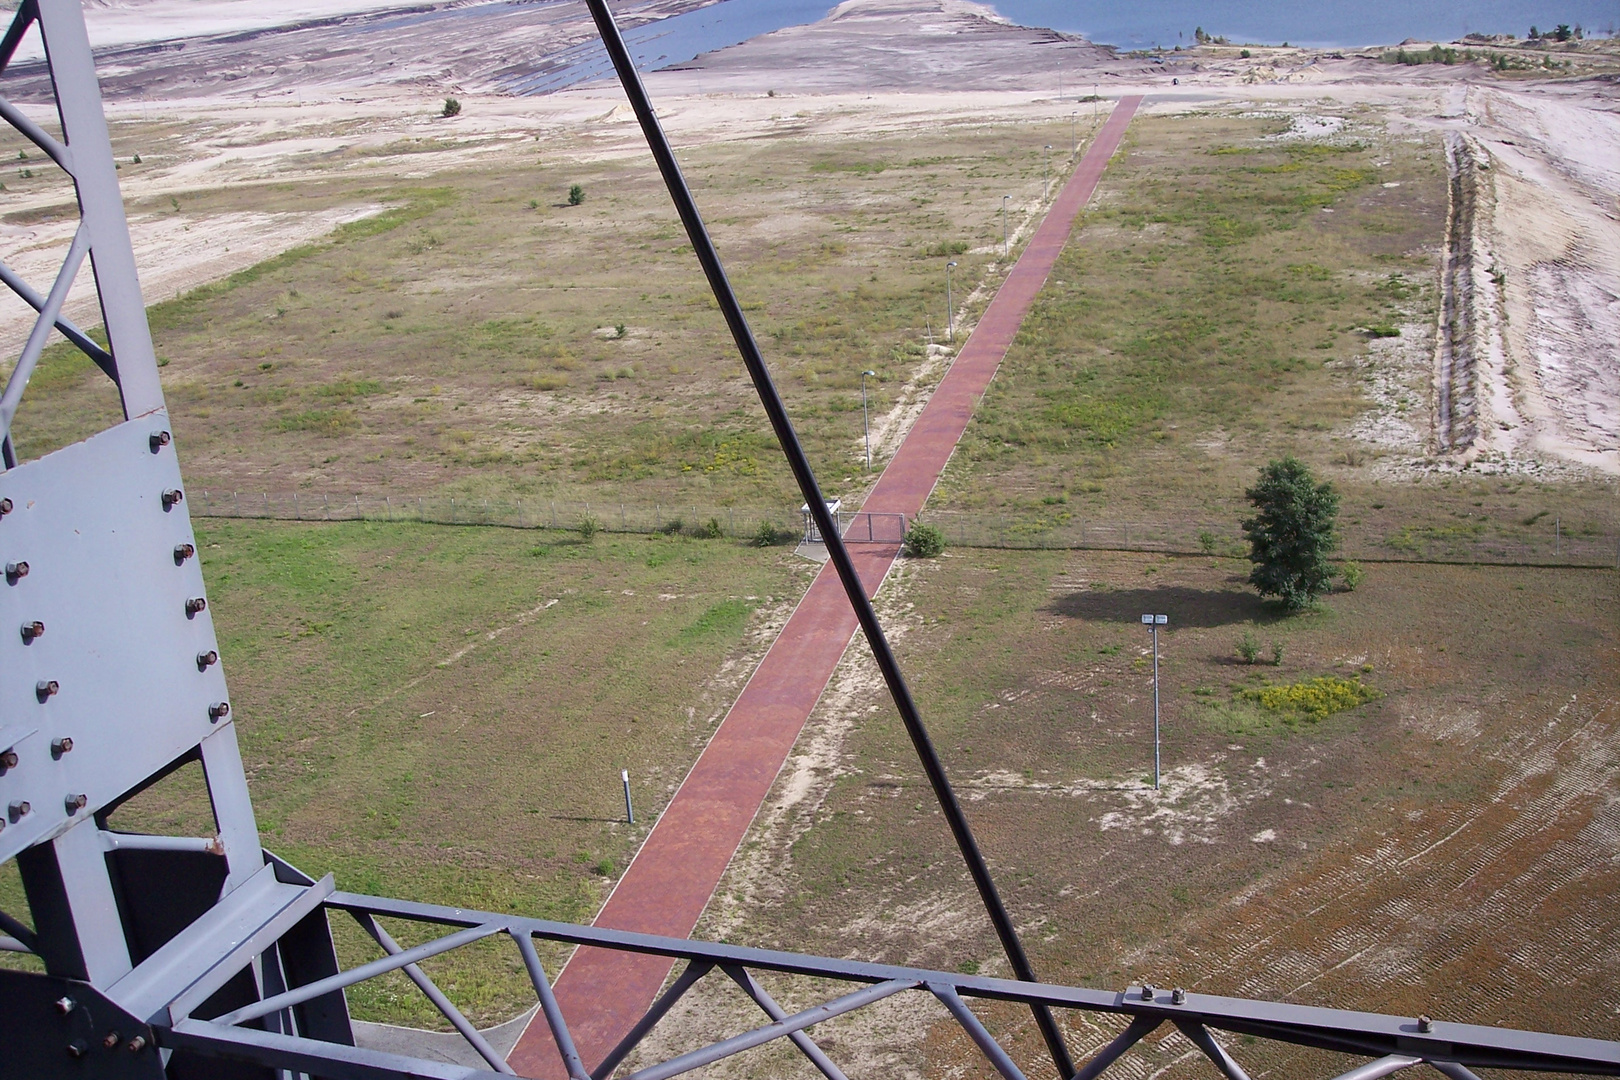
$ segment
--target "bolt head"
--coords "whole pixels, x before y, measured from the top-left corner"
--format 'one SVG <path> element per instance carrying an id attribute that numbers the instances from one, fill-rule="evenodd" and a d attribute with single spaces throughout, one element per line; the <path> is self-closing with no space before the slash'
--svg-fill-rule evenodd
<path id="1" fill-rule="evenodd" d="M 114 1030 L 108 1032 L 102 1041 L 105 1048 L 112 1049 L 120 1043 L 121 1039 L 120 1033 Z"/>
<path id="2" fill-rule="evenodd" d="M 1140 996 L 1141 1000 L 1146 1001 L 1152 1001 L 1154 998 L 1154 987 L 1150 984 L 1145 984 L 1141 987 Z"/>
<path id="3" fill-rule="evenodd" d="M 152 452 L 156 453 L 164 446 L 169 445 L 172 437 L 170 432 L 166 430 L 159 430 L 150 434 L 149 439 L 149 444 Z"/>
<path id="4" fill-rule="evenodd" d="M 14 749 L 9 749 L 0 753 L 0 770 L 7 770 L 17 767 L 19 760 L 18 755 Z"/>
<path id="5" fill-rule="evenodd" d="M 83 1039 L 76 1039 L 67 1044 L 66 1051 L 70 1057 L 77 1058 L 83 1057 L 89 1050 L 89 1045 Z"/>
<path id="6" fill-rule="evenodd" d="M 218 662 L 218 656 L 217 651 L 209 650 L 197 654 L 196 661 L 199 670 L 204 670 Z"/>
<path id="7" fill-rule="evenodd" d="M 1420 1032 L 1425 1033 L 1433 1032 L 1433 1022 L 1432 1018 L 1425 1014 L 1418 1017 L 1418 1028 Z"/>
<path id="8" fill-rule="evenodd" d="M 193 545 L 189 543 L 183 543 L 175 546 L 174 551 L 174 557 L 177 564 L 181 563 L 195 555 L 195 549 Z"/>
<path id="9" fill-rule="evenodd" d="M 26 800 L 15 800 L 8 806 L 8 816 L 13 824 L 31 812 L 31 803 Z M 71 1000 L 65 998 L 61 1000 Z"/>
<path id="10" fill-rule="evenodd" d="M 188 616 L 194 616 L 200 613 L 206 609 L 207 603 L 205 599 L 200 597 L 188 599 L 185 603 L 185 610 Z"/>
<path id="11" fill-rule="evenodd" d="M 36 695 L 41 702 L 58 693 L 60 689 L 59 681 L 53 680 L 41 680 L 36 683 Z"/>
<path id="12" fill-rule="evenodd" d="M 64 799 L 64 806 L 67 814 L 71 816 L 84 809 L 88 802 L 86 793 L 73 794 L 69 793 Z"/>
<path id="13" fill-rule="evenodd" d="M 1172 990 L 1172 1004 L 1177 1005 L 1185 1004 L 1186 998 L 1186 992 L 1183 988 L 1177 987 Z"/>
<path id="14" fill-rule="evenodd" d="M 63 755 L 72 751 L 74 744 L 72 737 L 62 737 L 52 741 L 51 748 L 53 757 L 59 758 Z"/>
<path id="15" fill-rule="evenodd" d="M 146 1041 L 143 1036 L 137 1035 L 126 1044 L 126 1049 L 133 1053 L 141 1051 L 146 1045 Z"/>
<path id="16" fill-rule="evenodd" d="M 43 635 L 45 631 L 45 624 L 41 621 L 35 620 L 21 625 L 21 637 L 25 644 Z"/>
<path id="17" fill-rule="evenodd" d="M 13 501 L 9 498 L 0 498 L 0 516 L 10 513 L 13 508 Z"/>
<path id="18" fill-rule="evenodd" d="M 216 722 L 229 716 L 230 712 L 230 706 L 228 702 L 221 701 L 213 704 L 209 707 L 208 712 L 211 721 Z"/>
<path id="19" fill-rule="evenodd" d="M 56 1001 L 54 1005 L 58 1012 L 63 1015 L 71 1014 L 78 1005 L 72 998 L 64 996 Z"/>
<path id="20" fill-rule="evenodd" d="M 5 573 L 9 583 L 14 583 L 22 578 L 28 576 L 30 569 L 29 564 L 25 561 L 7 563 L 5 567 Z"/>

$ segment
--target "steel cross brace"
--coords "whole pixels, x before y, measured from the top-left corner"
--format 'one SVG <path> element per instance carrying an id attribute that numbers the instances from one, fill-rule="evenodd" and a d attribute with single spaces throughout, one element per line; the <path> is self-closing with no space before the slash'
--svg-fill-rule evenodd
<path id="1" fill-rule="evenodd" d="M 1246 1075 L 1210 1035 L 1213 1029 L 1376 1059 L 1344 1075 L 1343 1080 L 1369 1080 L 1425 1062 L 1454 1080 L 1475 1080 L 1471 1070 L 1481 1067 L 1620 1076 L 1620 1043 L 1602 1040 L 1349 1011 L 1189 993 L 1177 1004 L 1172 993 L 1134 987 L 1115 992 L 958 974 L 620 931 L 337 892 L 326 898 L 326 908 L 361 916 L 400 918 L 456 929 L 446 937 L 269 999 L 212 1023 L 185 1019 L 154 1033 L 163 1045 L 213 1046 L 209 1052 L 287 1067 L 326 1044 L 234 1028 L 231 1022 L 275 1012 L 341 985 L 346 986 L 496 933 L 509 934 L 529 956 L 533 938 L 684 959 L 689 965 L 592 1076 L 570 1061 L 570 1074 L 578 1080 L 604 1080 L 691 985 L 714 967 L 744 975 L 761 971 L 868 984 L 861 990 L 793 1016 L 773 1017 L 773 1023 L 640 1071 L 636 1080 L 661 1080 L 797 1031 L 885 996 L 912 990 L 925 991 L 942 1001 L 1002 1075 L 1014 1080 L 1023 1074 L 967 1008 L 964 999 L 977 998 L 1130 1017 L 1129 1027 L 1075 1074 L 1082 1080 L 1097 1078 L 1134 1044 L 1164 1023 L 1174 1023 L 1233 1080 Z M 554 1000 L 546 1013 L 561 1046 L 572 1047 Z M 420 1074 L 365 1071 L 342 1073 L 323 1067 L 319 1075 L 376 1077 Z M 548 989 L 542 974 L 534 982 L 544 1004 Z M 348 1060 L 357 1050 L 334 1046 L 333 1052 Z"/>

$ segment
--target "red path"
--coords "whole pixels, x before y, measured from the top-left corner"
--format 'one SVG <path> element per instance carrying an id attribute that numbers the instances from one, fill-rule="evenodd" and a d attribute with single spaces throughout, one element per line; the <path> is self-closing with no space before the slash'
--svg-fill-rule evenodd
<path id="1" fill-rule="evenodd" d="M 857 628 L 857 621 L 830 562 L 823 568 L 655 826 L 597 918 L 595 925 L 676 937 L 689 936 Z M 1122 97 L 864 504 L 863 511 L 917 515 L 932 490 L 1028 310 L 1069 237 L 1075 217 L 1090 196 L 1142 98 Z M 668 958 L 580 947 L 556 981 L 555 992 L 587 1070 L 594 1067 L 647 1010 L 673 966 Z M 508 1062 L 523 1076 L 560 1080 L 565 1076 L 548 1025 L 537 1015 L 513 1049 Z M 850 549 L 868 596 L 874 595 L 899 551 L 895 545 L 859 544 Z"/>

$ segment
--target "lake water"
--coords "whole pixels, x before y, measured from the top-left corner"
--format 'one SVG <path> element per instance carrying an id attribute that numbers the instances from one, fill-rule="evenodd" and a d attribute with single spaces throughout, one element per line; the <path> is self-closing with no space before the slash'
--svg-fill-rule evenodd
<path id="1" fill-rule="evenodd" d="M 1452 40 L 1470 32 L 1526 34 L 1532 25 L 1549 31 L 1560 21 L 1612 36 L 1620 27 L 1620 4 L 1613 0 L 1350 0 L 1311 3 L 1298 0 L 1140 0 L 1134 4 L 1112 0 L 996 0 L 995 8 L 1015 23 L 1081 34 L 1095 42 L 1130 49 L 1192 43 L 1196 28 L 1243 43 L 1351 47 L 1373 44 L 1395 44 L 1405 39 Z M 643 71 L 667 67 L 775 30 L 816 21 L 832 10 L 828 0 L 724 0 L 712 6 L 627 31 L 626 40 Z M 505 88 L 521 94 L 543 93 L 611 73 L 601 44 L 592 41 L 559 57 L 564 65 L 541 74 L 512 80 Z"/>
<path id="2" fill-rule="evenodd" d="M 1123 4 L 1112 0 L 998 0 L 996 10 L 1014 22 L 1079 33 L 1096 42 L 1128 48 L 1190 44 L 1198 27 L 1236 42 L 1270 44 L 1286 42 L 1322 47 L 1348 47 L 1398 43 L 1406 38 L 1450 41 L 1469 33 L 1525 35 L 1532 25 L 1549 31 L 1560 22 L 1611 35 L 1620 27 L 1620 5 L 1613 0 L 1378 0 L 1302 3 L 1297 0 L 1155 0 Z"/>

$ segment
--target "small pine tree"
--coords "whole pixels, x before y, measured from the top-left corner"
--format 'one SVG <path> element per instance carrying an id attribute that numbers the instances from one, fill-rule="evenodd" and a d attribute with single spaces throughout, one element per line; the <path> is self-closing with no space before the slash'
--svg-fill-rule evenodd
<path id="1" fill-rule="evenodd" d="M 582 185 L 576 183 L 571 186 L 568 193 L 567 201 L 570 206 L 576 206 L 581 204 L 585 198 L 585 190 Z"/>
<path id="2" fill-rule="evenodd" d="M 443 117 L 453 117 L 458 115 L 461 111 L 461 103 L 456 99 L 451 97 L 445 99 L 443 104 L 442 113 Z"/>
<path id="3" fill-rule="evenodd" d="M 1297 611 L 1308 607 L 1328 589 L 1335 570 L 1327 557 L 1339 545 L 1335 525 L 1340 498 L 1329 483 L 1317 483 L 1306 465 L 1290 456 L 1262 467 L 1258 483 L 1244 493 L 1258 513 L 1241 524 L 1251 547 L 1250 560 L 1255 564 L 1248 579 L 1262 596 L 1277 596 L 1289 610 Z"/>

